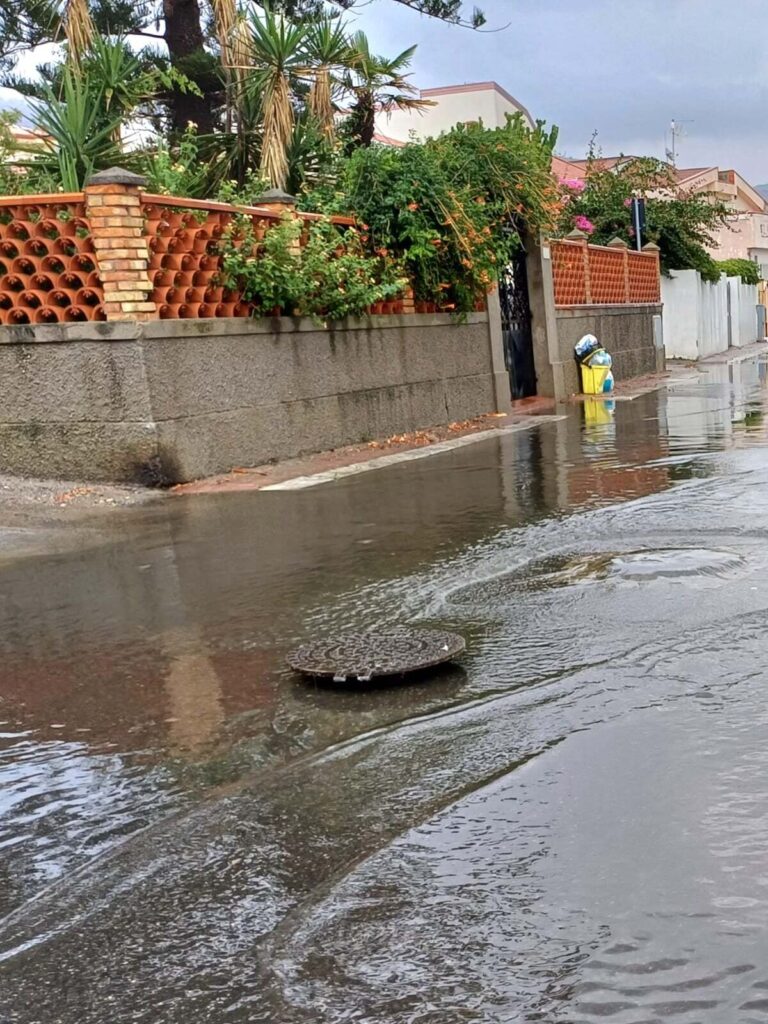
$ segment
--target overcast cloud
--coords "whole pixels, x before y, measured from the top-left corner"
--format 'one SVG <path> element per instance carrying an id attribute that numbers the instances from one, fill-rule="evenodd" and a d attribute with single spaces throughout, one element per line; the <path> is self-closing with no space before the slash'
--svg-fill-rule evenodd
<path id="1" fill-rule="evenodd" d="M 679 166 L 733 166 L 756 185 L 768 181 L 768 146 L 765 139 L 768 78 L 766 39 L 768 32 L 768 1 L 742 0 L 737 4 L 713 0 L 571 0 L 477 0 L 492 27 L 510 24 L 498 33 L 476 33 L 427 20 L 386 0 L 375 0 L 354 19 L 373 39 L 377 49 L 389 55 L 418 42 L 414 79 L 422 88 L 494 78 L 535 115 L 560 126 L 559 152 L 575 157 L 583 156 L 594 130 L 606 156 L 619 152 L 663 156 L 667 126 L 673 117 L 685 122 L 685 136 L 679 143 Z"/>

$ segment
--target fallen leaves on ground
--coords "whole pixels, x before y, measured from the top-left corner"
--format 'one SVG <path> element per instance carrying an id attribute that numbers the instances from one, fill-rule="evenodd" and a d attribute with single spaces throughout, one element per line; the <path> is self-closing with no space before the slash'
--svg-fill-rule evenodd
<path id="1" fill-rule="evenodd" d="M 93 494 L 95 489 L 91 487 L 80 486 L 71 489 L 71 490 L 56 495 L 55 500 L 59 505 L 64 505 L 76 498 Z"/>
<path id="2" fill-rule="evenodd" d="M 419 447 L 438 442 L 448 434 L 455 434 L 472 431 L 483 426 L 490 417 L 503 414 L 492 414 L 462 421 L 457 421 L 444 426 L 430 430 L 423 430 L 393 435 L 385 439 L 368 442 L 368 448 L 376 450 L 399 446 Z"/>

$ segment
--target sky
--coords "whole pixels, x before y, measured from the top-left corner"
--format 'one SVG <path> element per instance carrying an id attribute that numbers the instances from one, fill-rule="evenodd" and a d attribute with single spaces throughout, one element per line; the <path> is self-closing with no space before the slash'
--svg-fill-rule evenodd
<path id="1" fill-rule="evenodd" d="M 768 183 L 768 46 L 768 3 L 764 0 L 739 0 L 738 4 L 714 0 L 516 0 L 477 0 L 494 32 L 478 33 L 425 19 L 389 0 L 374 0 L 354 19 L 369 35 L 379 52 L 390 55 L 418 42 L 413 79 L 421 88 L 493 79 L 525 105 L 534 116 L 560 127 L 558 152 L 576 158 L 583 157 L 594 131 L 604 155 L 624 154 L 664 156 L 666 134 L 673 118 L 683 123 L 684 135 L 678 142 L 678 166 L 735 168 L 754 184 Z"/>
<path id="2" fill-rule="evenodd" d="M 737 4 L 714 0 L 544 0 L 477 0 L 487 17 L 486 31 L 476 32 L 425 18 L 391 0 L 363 0 L 353 16 L 347 16 L 352 28 L 366 30 L 376 51 L 390 57 L 416 42 L 418 48 L 413 64 L 413 83 L 423 88 L 494 79 L 539 118 L 560 127 L 558 153 L 575 158 L 583 157 L 594 132 L 604 156 L 620 153 L 663 157 L 671 119 L 681 122 L 685 133 L 678 141 L 678 167 L 715 166 L 734 168 L 755 185 L 768 182 L 768 141 L 765 134 L 768 94 L 768 1 L 742 0 Z"/>

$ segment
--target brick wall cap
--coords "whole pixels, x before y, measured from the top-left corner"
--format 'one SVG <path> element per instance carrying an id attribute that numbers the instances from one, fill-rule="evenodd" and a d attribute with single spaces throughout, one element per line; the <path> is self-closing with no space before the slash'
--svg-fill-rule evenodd
<path id="1" fill-rule="evenodd" d="M 653 242 L 649 242 L 642 246 L 642 251 L 660 252 L 660 247 Z"/>
<path id="2" fill-rule="evenodd" d="M 616 249 L 620 248 L 627 249 L 629 244 L 623 239 L 617 236 L 616 236 L 607 243 L 607 247 Z"/>
<path id="3" fill-rule="evenodd" d="M 285 192 L 282 189 L 276 188 L 267 191 L 255 200 L 255 205 L 275 204 L 290 205 L 295 205 L 297 201 L 295 197 Z"/>
<path id="4" fill-rule="evenodd" d="M 144 177 L 119 167 L 114 166 L 96 173 L 90 176 L 86 183 L 86 187 L 103 185 L 116 184 L 138 187 L 145 187 L 148 180 Z"/>

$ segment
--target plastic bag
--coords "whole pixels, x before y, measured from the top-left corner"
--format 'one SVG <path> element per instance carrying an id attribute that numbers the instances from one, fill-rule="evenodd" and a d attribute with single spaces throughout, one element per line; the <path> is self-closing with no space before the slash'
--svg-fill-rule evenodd
<path id="1" fill-rule="evenodd" d="M 583 361 L 588 355 L 601 347 L 597 338 L 591 334 L 587 334 L 581 338 L 574 348 L 575 355 L 579 361 Z"/>

